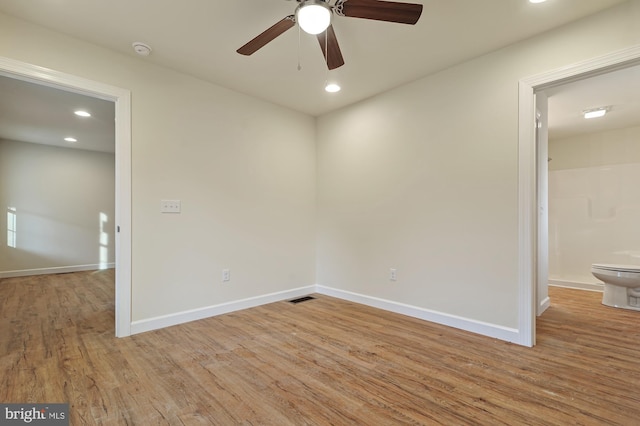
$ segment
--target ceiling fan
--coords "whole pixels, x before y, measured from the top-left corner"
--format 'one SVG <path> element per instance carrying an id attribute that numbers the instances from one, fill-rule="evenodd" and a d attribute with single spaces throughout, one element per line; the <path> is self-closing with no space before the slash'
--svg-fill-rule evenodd
<path id="1" fill-rule="evenodd" d="M 420 17 L 423 9 L 422 4 L 404 3 L 375 0 L 336 0 L 331 6 L 331 0 L 297 0 L 298 4 L 294 14 L 287 16 L 257 36 L 236 51 L 243 55 L 251 55 L 298 23 L 301 29 L 317 37 L 329 70 L 337 68 L 345 64 L 331 21 L 333 15 L 345 17 L 351 17 L 415 25 Z"/>

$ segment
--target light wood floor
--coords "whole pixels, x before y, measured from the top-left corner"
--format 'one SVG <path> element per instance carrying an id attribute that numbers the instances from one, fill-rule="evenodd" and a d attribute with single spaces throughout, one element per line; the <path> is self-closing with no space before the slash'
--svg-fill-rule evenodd
<path id="1" fill-rule="evenodd" d="M 601 306 L 599 293 L 551 288 L 552 307 L 538 320 L 538 346 L 530 349 L 324 296 L 296 305 L 282 302 L 121 339 L 114 338 L 114 295 L 113 270 L 0 280 L 0 402 L 70 402 L 71 425 L 191 425 L 204 424 L 227 425 L 423 425 L 571 425 L 640 425 L 640 313 Z"/>

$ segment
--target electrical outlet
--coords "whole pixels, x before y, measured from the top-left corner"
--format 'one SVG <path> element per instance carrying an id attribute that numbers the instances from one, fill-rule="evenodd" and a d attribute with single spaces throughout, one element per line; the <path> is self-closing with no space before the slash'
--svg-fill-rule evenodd
<path id="1" fill-rule="evenodd" d="M 392 281 L 397 281 L 397 269 L 395 268 L 391 268 L 389 272 L 389 279 Z"/>
<path id="2" fill-rule="evenodd" d="M 230 281 L 230 270 L 228 269 L 223 269 L 222 272 L 222 280 L 223 282 L 227 282 Z"/>
<path id="3" fill-rule="evenodd" d="M 160 207 L 160 212 L 163 213 L 180 213 L 181 211 L 181 204 L 180 200 L 161 200 Z"/>

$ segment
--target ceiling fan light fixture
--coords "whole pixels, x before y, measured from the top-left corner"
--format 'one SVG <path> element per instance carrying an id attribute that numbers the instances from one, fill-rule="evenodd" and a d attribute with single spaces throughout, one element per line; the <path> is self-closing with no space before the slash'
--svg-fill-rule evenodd
<path id="1" fill-rule="evenodd" d="M 321 33 L 327 29 L 331 23 L 331 8 L 327 2 L 320 0 L 304 0 L 298 7 L 296 10 L 296 20 L 301 29 L 307 33 L 315 35 Z"/>

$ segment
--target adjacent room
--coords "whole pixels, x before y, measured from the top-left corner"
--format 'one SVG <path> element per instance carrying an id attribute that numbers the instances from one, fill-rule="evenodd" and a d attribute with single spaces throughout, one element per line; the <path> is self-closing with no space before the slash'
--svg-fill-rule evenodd
<path id="1" fill-rule="evenodd" d="M 70 424 L 632 424 L 640 415 L 637 320 L 640 308 L 617 306 L 619 293 L 640 307 L 640 294 L 604 285 L 591 273 L 591 264 L 625 264 L 624 278 L 640 266 L 634 187 L 639 148 L 638 123 L 628 121 L 586 131 L 583 113 L 603 107 L 612 121 L 639 106 L 640 0 L 445 0 L 397 2 L 370 0 L 238 0 L 226 3 L 195 0 L 187 5 L 164 1 L 113 2 L 0 0 L 0 202 L 8 213 L 1 223 L 0 268 L 0 368 L 5 381 L 0 397 L 2 404 L 67 404 Z M 612 80 L 627 97 L 585 101 L 571 90 L 594 91 L 596 78 Z M 302 9 L 319 7 L 330 19 L 316 35 L 303 23 Z"/>

